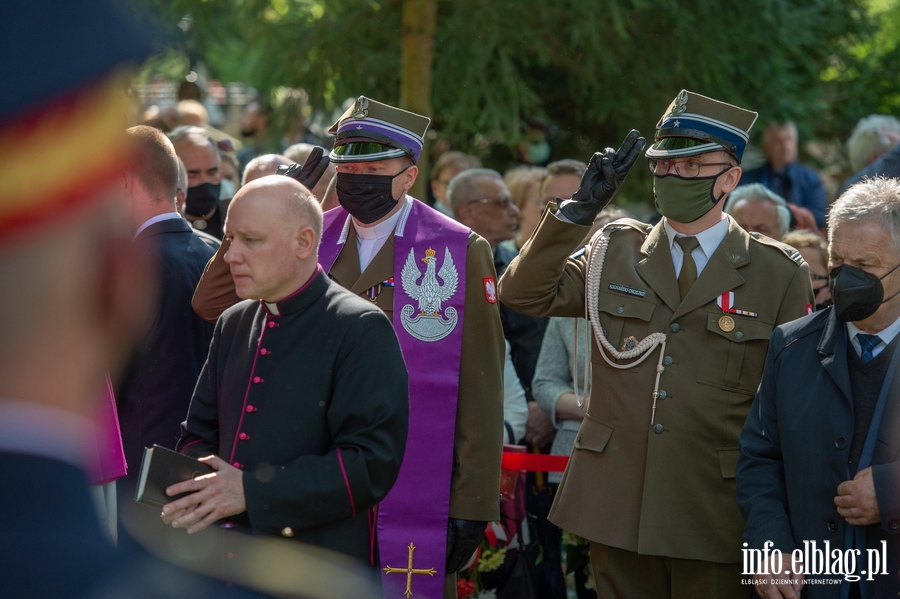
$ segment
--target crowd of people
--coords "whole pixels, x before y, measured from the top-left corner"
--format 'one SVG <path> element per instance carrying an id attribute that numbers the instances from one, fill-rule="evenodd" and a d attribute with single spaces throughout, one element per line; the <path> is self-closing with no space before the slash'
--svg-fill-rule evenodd
<path id="1" fill-rule="evenodd" d="M 274 136 L 272 108 L 262 98 L 246 105 L 235 137 L 210 126 L 202 103 L 183 99 L 174 111 L 148 107 L 139 123 L 128 123 L 116 65 L 142 60 L 151 48 L 132 25 L 110 19 L 121 35 L 68 71 L 34 71 L 0 115 L 0 143 L 29 149 L 0 166 L 8 183 L 0 192 L 0 305 L 6 340 L 0 365 L 0 464 L 13 484 L 3 487 L 1 538 L 20 551 L 0 569 L 10 596 L 274 596 L 567 598 L 784 598 L 885 599 L 900 594 L 900 409 L 896 384 L 900 298 L 900 120 L 878 115 L 862 118 L 847 143 L 854 170 L 831 203 L 818 172 L 798 161 L 798 134 L 794 123 L 768 122 L 761 133 L 764 165 L 741 168 L 758 113 L 684 89 L 670 102 L 649 140 L 633 129 L 617 148 L 495 171 L 464 147 L 442 153 L 428 174 L 430 198 L 412 198 L 431 118 L 359 95 L 320 139 L 306 130 L 302 109 Z M 168 485 L 169 502 L 156 511 L 135 503 L 145 449 L 156 445 L 196 458 L 214 471 Z M 636 162 L 653 173 L 653 215 L 646 224 L 612 202 Z M 95 3 L 55 16 L 44 34 L 83 43 L 92 18 L 117 19 Z M 502 455 L 523 450 L 529 456 L 569 457 L 564 472 L 531 467 L 500 484 Z M 25 162 L 60 156 L 59 143 L 78 159 L 38 185 L 21 183 Z M 60 128 L 52 149 L 40 135 L 45 122 Z"/>

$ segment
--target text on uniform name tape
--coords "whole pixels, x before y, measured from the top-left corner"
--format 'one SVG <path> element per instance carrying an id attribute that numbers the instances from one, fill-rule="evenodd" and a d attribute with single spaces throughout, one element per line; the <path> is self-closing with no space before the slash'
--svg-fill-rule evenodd
<path id="1" fill-rule="evenodd" d="M 646 297 L 646 291 L 644 290 L 633 288 L 618 284 L 612 283 L 609 285 L 609 289 L 615 291 L 620 292 L 639 297 Z"/>

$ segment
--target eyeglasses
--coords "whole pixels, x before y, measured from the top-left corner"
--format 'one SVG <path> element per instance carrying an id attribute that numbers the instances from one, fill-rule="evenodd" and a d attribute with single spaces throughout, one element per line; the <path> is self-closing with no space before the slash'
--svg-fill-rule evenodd
<path id="1" fill-rule="evenodd" d="M 826 281 L 830 280 L 828 275 L 826 275 L 812 274 L 811 272 L 810 276 L 813 281 Z"/>
<path id="2" fill-rule="evenodd" d="M 511 197 L 506 197 L 491 199 L 478 199 L 467 201 L 466 204 L 470 204 L 474 203 L 495 206 L 505 210 L 515 206 L 514 202 Z"/>
<path id="3" fill-rule="evenodd" d="M 731 163 L 725 162 L 702 162 L 697 160 L 679 161 L 668 159 L 654 159 L 652 158 L 647 160 L 649 169 L 653 175 L 662 176 L 673 170 L 679 176 L 685 178 L 696 178 L 699 174 L 701 169 L 706 166 L 727 166 L 731 167 L 736 166 Z"/>

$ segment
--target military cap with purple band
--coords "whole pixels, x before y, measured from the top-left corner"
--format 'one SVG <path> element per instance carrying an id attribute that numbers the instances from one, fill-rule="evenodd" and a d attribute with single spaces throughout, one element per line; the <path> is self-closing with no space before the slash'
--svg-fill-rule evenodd
<path id="1" fill-rule="evenodd" d="M 672 102 L 658 123 L 654 137 L 655 142 L 646 152 L 647 158 L 676 158 L 692 156 L 715 151 L 726 151 L 740 162 L 749 138 L 749 132 L 757 118 L 757 113 L 698 94 L 683 89 Z"/>
<path id="2" fill-rule="evenodd" d="M 416 163 L 423 147 L 425 133 L 430 122 L 429 118 L 397 108 L 360 96 L 352 107 L 347 110 L 329 130 L 336 138 L 330 157 L 331 161 L 336 163 L 377 161 L 406 156 Z"/>

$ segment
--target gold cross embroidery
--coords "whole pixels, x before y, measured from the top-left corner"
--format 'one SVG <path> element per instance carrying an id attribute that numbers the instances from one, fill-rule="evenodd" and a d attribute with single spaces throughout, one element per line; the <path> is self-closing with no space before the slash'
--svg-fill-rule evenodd
<path id="1" fill-rule="evenodd" d="M 393 573 L 405 573 L 407 577 L 405 594 L 407 598 L 411 597 L 413 594 L 411 590 L 412 580 L 412 576 L 415 574 L 426 574 L 433 577 L 436 573 L 435 568 L 423 569 L 413 569 L 413 556 L 415 548 L 416 548 L 412 541 L 408 547 L 408 568 L 395 568 L 388 566 L 384 567 L 384 572 L 388 574 Z"/>

